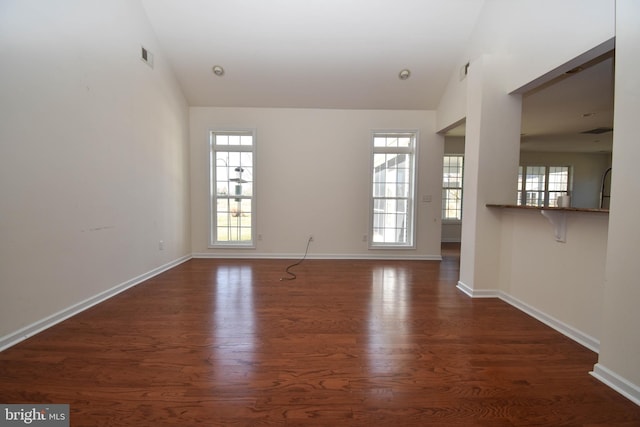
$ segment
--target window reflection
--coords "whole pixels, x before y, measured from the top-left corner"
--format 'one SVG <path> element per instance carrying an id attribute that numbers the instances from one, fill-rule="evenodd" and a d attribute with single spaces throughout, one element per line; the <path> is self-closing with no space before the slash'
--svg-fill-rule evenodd
<path id="1" fill-rule="evenodd" d="M 215 343 L 215 358 L 214 363 L 219 376 L 229 379 L 234 377 L 243 378 L 248 374 L 254 358 L 255 342 L 256 337 L 252 269 L 248 266 L 220 266 L 216 272 L 214 325 Z"/>
<path id="2" fill-rule="evenodd" d="M 369 316 L 369 361 L 374 372 L 386 372 L 393 371 L 399 359 L 394 357 L 389 357 L 389 354 L 409 341 L 410 326 L 407 321 L 410 310 L 410 292 L 409 287 L 410 279 L 406 270 L 400 267 L 379 267 L 374 269 L 372 276 L 372 283 Z"/>

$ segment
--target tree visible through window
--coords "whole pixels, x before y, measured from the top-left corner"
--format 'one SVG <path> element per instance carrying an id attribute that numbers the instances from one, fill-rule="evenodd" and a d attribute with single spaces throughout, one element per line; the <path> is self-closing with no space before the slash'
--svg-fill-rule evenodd
<path id="1" fill-rule="evenodd" d="M 210 195 L 211 199 L 210 232 L 210 246 L 253 246 L 254 242 L 255 215 L 254 202 L 255 137 L 253 131 L 212 131 L 210 145 Z"/>
<path id="2" fill-rule="evenodd" d="M 445 155 L 443 161 L 442 210 L 442 219 L 446 221 L 460 221 L 462 218 L 462 201 L 463 179 L 463 155 Z"/>
<path id="3" fill-rule="evenodd" d="M 371 246 L 376 247 L 412 247 L 414 239 L 414 167 L 417 136 L 415 132 L 393 132 L 389 133 L 373 133 L 372 197 L 372 215 Z"/>

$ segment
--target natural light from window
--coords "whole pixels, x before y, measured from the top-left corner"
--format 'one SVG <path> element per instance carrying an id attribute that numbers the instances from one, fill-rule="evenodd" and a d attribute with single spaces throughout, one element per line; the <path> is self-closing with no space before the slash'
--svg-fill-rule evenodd
<path id="1" fill-rule="evenodd" d="M 254 245 L 255 214 L 254 201 L 255 138 L 253 131 L 211 131 L 210 152 L 210 192 L 211 200 L 210 231 L 210 246 L 234 246 L 245 247 Z"/>
<path id="2" fill-rule="evenodd" d="M 372 206 L 371 247 L 412 247 L 414 239 L 414 217 L 413 213 L 414 205 L 414 166 L 417 136 L 417 132 L 373 132 L 372 186 Z"/>

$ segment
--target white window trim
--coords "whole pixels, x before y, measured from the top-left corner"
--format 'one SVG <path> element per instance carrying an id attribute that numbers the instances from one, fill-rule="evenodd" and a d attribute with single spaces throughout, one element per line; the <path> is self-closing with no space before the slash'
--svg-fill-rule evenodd
<path id="1" fill-rule="evenodd" d="M 257 133 L 255 128 L 245 128 L 225 127 L 208 129 L 207 138 L 208 153 L 207 164 L 209 171 L 208 177 L 209 181 L 208 188 L 209 224 L 208 249 L 218 249 L 222 248 L 235 249 L 255 249 L 257 238 L 257 216 L 256 212 L 257 200 L 257 181 L 255 178 L 257 174 Z M 254 179 L 252 182 L 252 208 L 251 227 L 252 231 L 251 236 L 251 241 L 245 243 L 237 242 L 217 242 L 217 229 L 214 224 L 214 215 L 216 212 L 216 190 L 214 187 L 216 180 L 215 172 L 216 168 L 211 166 L 214 139 L 213 135 L 217 133 L 233 133 L 238 132 L 251 133 L 252 137 L 252 146 L 230 146 L 233 147 L 238 147 L 238 151 L 243 151 L 252 152 L 253 164 L 253 173 Z"/>
<path id="2" fill-rule="evenodd" d="M 368 244 L 368 248 L 372 250 L 416 250 L 416 213 L 417 205 L 416 201 L 417 183 L 418 176 L 417 171 L 417 164 L 419 153 L 419 131 L 415 129 L 396 129 L 392 130 L 384 129 L 382 130 L 372 130 L 369 141 L 370 149 L 370 157 L 368 169 L 369 177 L 369 198 L 370 202 L 369 213 Z M 391 243 L 381 243 L 373 241 L 374 213 L 374 198 L 373 194 L 374 178 L 372 167 L 375 153 L 380 153 L 385 151 L 395 153 L 403 151 L 412 155 L 412 160 L 410 164 L 411 172 L 411 178 L 408 202 L 407 220 L 410 225 L 410 229 L 408 234 L 409 242 L 405 244 Z M 373 142 L 375 137 L 383 134 L 412 134 L 414 137 L 414 146 L 412 149 L 399 147 L 398 148 L 386 147 L 381 147 L 375 148 Z"/>

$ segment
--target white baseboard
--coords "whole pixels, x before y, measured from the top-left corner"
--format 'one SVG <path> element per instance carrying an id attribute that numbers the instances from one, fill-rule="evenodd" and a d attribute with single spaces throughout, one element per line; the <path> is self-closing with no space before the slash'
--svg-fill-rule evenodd
<path id="1" fill-rule="evenodd" d="M 607 368 L 598 362 L 594 367 L 594 370 L 590 372 L 590 374 L 637 405 L 640 405 L 640 386 L 633 384 L 621 376 Z"/>
<path id="2" fill-rule="evenodd" d="M 0 337 L 0 351 L 15 345 L 24 340 L 69 318 L 122 292 L 182 263 L 191 259 L 191 255 L 186 255 L 118 285 L 60 311 L 52 315 L 33 323 L 10 334 Z"/>
<path id="3" fill-rule="evenodd" d="M 458 281 L 457 288 L 463 292 L 467 295 L 472 298 L 499 298 L 499 291 L 495 290 L 476 290 L 467 285 L 461 281 Z"/>
<path id="4" fill-rule="evenodd" d="M 441 255 L 411 255 L 401 254 L 397 255 L 389 254 L 308 254 L 306 259 L 348 260 L 408 260 L 431 261 L 442 261 Z M 192 257 L 198 259 L 301 259 L 304 254 L 266 253 L 211 253 L 206 252 L 204 253 L 193 253 Z"/>
<path id="5" fill-rule="evenodd" d="M 566 336 L 593 351 L 598 353 L 600 344 L 596 338 L 584 333 L 569 325 L 502 291 L 496 290 L 476 290 L 460 281 L 459 280 L 457 288 L 472 298 L 499 298 Z"/>
<path id="6" fill-rule="evenodd" d="M 499 294 L 499 298 L 513 306 L 535 318 L 550 327 L 591 350 L 597 353 L 599 352 L 600 344 L 599 340 L 589 335 L 584 333 L 573 327 L 557 319 L 506 293 L 501 291 Z"/>

